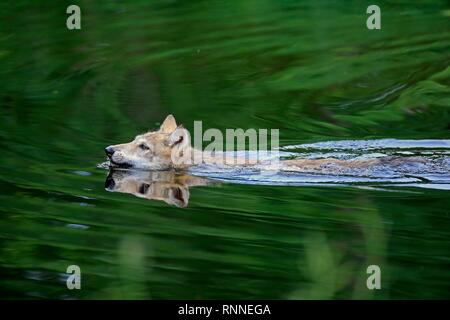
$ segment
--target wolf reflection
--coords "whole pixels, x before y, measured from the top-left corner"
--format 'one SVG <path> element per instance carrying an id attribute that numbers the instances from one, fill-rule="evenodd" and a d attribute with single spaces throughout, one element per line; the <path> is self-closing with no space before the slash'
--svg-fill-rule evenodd
<path id="1" fill-rule="evenodd" d="M 143 171 L 117 170 L 111 169 L 105 181 L 105 190 L 112 192 L 128 193 L 140 198 L 144 198 L 150 200 L 160 200 L 172 205 L 183 208 L 187 206 L 189 201 L 189 187 L 204 186 L 214 184 L 211 180 L 182 173 L 171 171 Z"/>

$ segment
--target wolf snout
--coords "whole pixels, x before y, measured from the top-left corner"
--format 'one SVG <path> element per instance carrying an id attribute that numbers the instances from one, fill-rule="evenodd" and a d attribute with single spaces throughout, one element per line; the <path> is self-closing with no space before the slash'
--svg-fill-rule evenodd
<path id="1" fill-rule="evenodd" d="M 111 157 L 114 153 L 115 151 L 113 147 L 111 146 L 109 146 L 105 148 L 105 152 L 108 157 Z"/>

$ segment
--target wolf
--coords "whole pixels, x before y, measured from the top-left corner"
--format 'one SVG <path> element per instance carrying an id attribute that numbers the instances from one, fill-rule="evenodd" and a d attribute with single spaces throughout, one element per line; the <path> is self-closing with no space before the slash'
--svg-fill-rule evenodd
<path id="1" fill-rule="evenodd" d="M 289 171 L 311 173 L 351 174 L 356 170 L 363 172 L 375 167 L 388 166 L 401 170 L 406 162 L 418 168 L 426 163 L 426 159 L 419 156 L 402 157 L 394 156 L 388 156 L 379 158 L 357 159 L 344 160 L 335 158 L 315 159 L 288 159 L 277 162 L 275 166 L 271 161 L 262 161 L 223 153 L 207 152 L 193 148 L 188 130 L 181 125 L 178 125 L 173 115 L 168 115 L 163 122 L 158 130 L 152 131 L 136 136 L 131 142 L 109 146 L 105 148 L 105 152 L 110 162 L 111 167 L 129 168 L 147 170 L 185 170 L 202 164 L 220 166 L 237 166 L 254 167 L 259 169 Z"/>

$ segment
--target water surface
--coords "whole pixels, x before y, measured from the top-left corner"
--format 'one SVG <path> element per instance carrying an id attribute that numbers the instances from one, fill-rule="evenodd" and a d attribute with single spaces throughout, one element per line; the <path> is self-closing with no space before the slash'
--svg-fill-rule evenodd
<path id="1" fill-rule="evenodd" d="M 170 112 L 192 132 L 194 120 L 203 120 L 203 128 L 279 128 L 283 150 L 314 158 L 329 154 L 340 157 L 412 152 L 431 157 L 448 157 L 450 89 L 450 8 L 447 1 L 425 1 L 412 5 L 410 1 L 378 2 L 382 10 L 382 30 L 369 31 L 365 26 L 367 4 L 360 1 L 257 1 L 212 1 L 189 3 L 176 1 L 82 2 L 82 31 L 70 31 L 65 28 L 65 6 L 54 2 L 20 0 L 0 3 L 0 127 L 0 293 L 2 298 L 94 299 L 99 298 L 223 298 L 362 299 L 449 298 L 450 228 L 448 174 L 402 181 L 393 187 L 392 181 L 358 183 L 308 175 L 294 181 L 288 174 L 282 184 L 247 173 L 217 184 L 189 187 L 189 205 L 184 208 L 157 201 L 105 190 L 108 171 L 95 166 L 105 160 L 103 149 L 108 145 L 128 141 L 136 135 L 153 128 Z M 374 263 L 382 269 L 382 290 L 371 291 L 366 288 L 366 268 Z M 82 272 L 82 290 L 66 290 L 67 265 L 78 264 Z"/>

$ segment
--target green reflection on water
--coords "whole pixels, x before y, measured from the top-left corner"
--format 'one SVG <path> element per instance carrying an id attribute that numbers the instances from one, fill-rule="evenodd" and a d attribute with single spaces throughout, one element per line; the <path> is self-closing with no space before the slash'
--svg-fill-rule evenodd
<path id="1" fill-rule="evenodd" d="M 106 145 L 126 141 L 138 133 L 154 127 L 170 112 L 192 130 L 194 120 L 203 120 L 204 128 L 280 128 L 281 145 L 336 139 L 381 138 L 449 138 L 450 37 L 448 5 L 445 1 L 423 1 L 412 6 L 407 1 L 382 2 L 382 30 L 376 32 L 365 29 L 366 3 L 360 1 L 299 3 L 295 1 L 239 1 L 190 3 L 133 1 L 128 4 L 114 1 L 82 2 L 82 30 L 76 32 L 65 29 L 65 5 L 41 1 L 18 1 L 0 4 L 0 144 L 2 148 L 0 183 L 0 289 L 2 297 L 87 298 L 376 298 L 449 298 L 449 199 L 447 191 L 407 189 L 389 192 L 341 187 L 290 187 L 227 185 L 192 188 L 188 208 L 181 209 L 123 194 L 104 192 L 105 171 L 94 167 L 105 158 L 102 150 Z M 82 267 L 82 291 L 67 291 L 63 274 L 70 263 Z M 368 291 L 365 284 L 369 264 L 380 264 L 382 271 L 382 291 Z"/>

